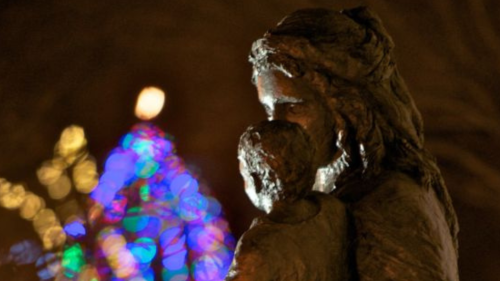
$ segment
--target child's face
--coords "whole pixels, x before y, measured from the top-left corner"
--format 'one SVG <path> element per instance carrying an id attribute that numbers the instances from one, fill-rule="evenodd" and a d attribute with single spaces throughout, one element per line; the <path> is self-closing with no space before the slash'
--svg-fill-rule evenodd
<path id="1" fill-rule="evenodd" d="M 277 194 L 282 188 L 279 181 L 276 177 L 273 170 L 267 164 L 263 162 L 259 169 L 250 168 L 244 161 L 240 160 L 240 173 L 244 179 L 245 191 L 248 196 L 255 207 L 268 213 L 269 213 L 274 202 L 279 199 Z"/>

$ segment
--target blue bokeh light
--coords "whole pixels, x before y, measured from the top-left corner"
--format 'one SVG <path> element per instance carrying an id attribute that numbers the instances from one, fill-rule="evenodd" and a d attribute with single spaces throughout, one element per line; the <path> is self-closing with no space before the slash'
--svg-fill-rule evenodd
<path id="1" fill-rule="evenodd" d="M 86 230 L 82 223 L 79 221 L 74 221 L 69 223 L 64 226 L 64 230 L 66 233 L 68 235 L 74 238 L 77 238 L 85 235 L 86 234 Z"/>

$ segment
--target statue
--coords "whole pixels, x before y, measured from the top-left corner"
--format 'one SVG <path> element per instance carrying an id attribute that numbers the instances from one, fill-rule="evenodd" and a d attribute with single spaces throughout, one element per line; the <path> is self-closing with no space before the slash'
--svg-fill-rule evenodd
<path id="1" fill-rule="evenodd" d="M 434 158 L 424 147 L 423 125 L 420 114 L 396 67 L 393 52 L 394 45 L 378 17 L 366 8 L 361 7 L 340 12 L 326 9 L 311 9 L 299 10 L 284 18 L 281 22 L 253 44 L 250 57 L 253 68 L 253 80 L 258 90 L 259 98 L 267 113 L 269 120 L 282 120 L 300 125 L 309 137 L 314 150 L 313 162 L 318 166 L 314 188 L 337 198 L 345 204 L 352 232 L 344 242 L 348 247 L 350 280 L 458 280 L 457 258 L 458 254 L 457 234 L 458 224 L 451 200 Z M 249 278 L 246 280 L 267 280 L 256 278 Z M 290 278 L 286 280 L 302 280 Z"/>
<path id="2" fill-rule="evenodd" d="M 251 227 L 240 239 L 237 251 L 226 280 L 238 281 L 249 280 L 312 280 L 347 280 L 347 243 L 347 219 L 344 204 L 335 197 L 312 190 L 317 166 L 313 163 L 314 155 L 314 147 L 305 133 L 298 124 L 282 121 L 271 121 L 261 123 L 249 128 L 241 137 L 238 151 L 241 173 L 245 180 L 245 190 L 255 206 L 265 211 L 267 215 L 254 220 Z"/>

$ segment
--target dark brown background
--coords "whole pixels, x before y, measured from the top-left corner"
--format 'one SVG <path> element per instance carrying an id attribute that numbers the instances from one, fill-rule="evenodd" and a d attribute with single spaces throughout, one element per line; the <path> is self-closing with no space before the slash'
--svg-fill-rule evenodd
<path id="1" fill-rule="evenodd" d="M 250 82 L 251 67 L 246 60 L 251 43 L 288 13 L 303 7 L 329 7 L 340 8 L 366 4 L 380 14 L 396 44 L 399 67 L 423 115 L 426 126 L 427 147 L 437 156 L 454 201 L 461 224 L 460 243 L 460 267 L 462 281 L 498 280 L 500 275 L 500 146 L 499 115 L 500 95 L 500 6 L 496 0 L 382 1 L 308 1 L 304 0 L 176 1 L 13 1 L 1 0 L 0 5 L 0 177 L 27 183 L 30 189 L 45 197 L 46 193 L 36 182 L 35 171 L 42 161 L 51 157 L 54 144 L 63 128 L 74 123 L 85 127 L 91 151 L 102 165 L 107 153 L 136 121 L 133 111 L 136 95 L 143 86 L 158 85 L 168 92 L 168 105 L 156 123 L 176 137 L 179 153 L 188 163 L 197 167 L 225 208 L 234 233 L 239 236 L 257 213 L 245 197 L 237 168 L 236 149 L 238 138 L 247 125 L 265 118 L 258 103 L 254 87 Z M 17 213 L 0 210 L 0 250 L 26 237 L 35 237 L 30 224 L 20 219 Z M 4 268 L 0 269 L 2 280 L 33 280 L 33 272 L 22 268 Z"/>

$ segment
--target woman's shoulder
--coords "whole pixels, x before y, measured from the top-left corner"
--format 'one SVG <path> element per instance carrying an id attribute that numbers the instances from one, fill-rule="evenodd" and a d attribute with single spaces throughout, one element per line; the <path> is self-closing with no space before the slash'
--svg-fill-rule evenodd
<path id="1" fill-rule="evenodd" d="M 380 197 L 385 199 L 383 200 L 394 200 L 422 195 L 428 193 L 429 188 L 421 185 L 414 179 L 408 175 L 404 173 L 400 172 L 388 172 L 379 177 L 373 187 L 370 193 L 367 194 L 366 198 L 376 197 Z"/>
<path id="2" fill-rule="evenodd" d="M 410 197 L 427 192 L 428 188 L 421 186 L 415 179 L 404 173 L 396 171 L 390 171 L 384 173 L 376 178 L 351 181 L 333 192 L 334 195 L 345 203 L 354 204 L 361 202 L 371 201 L 380 199 L 389 200 L 392 198 Z"/>

